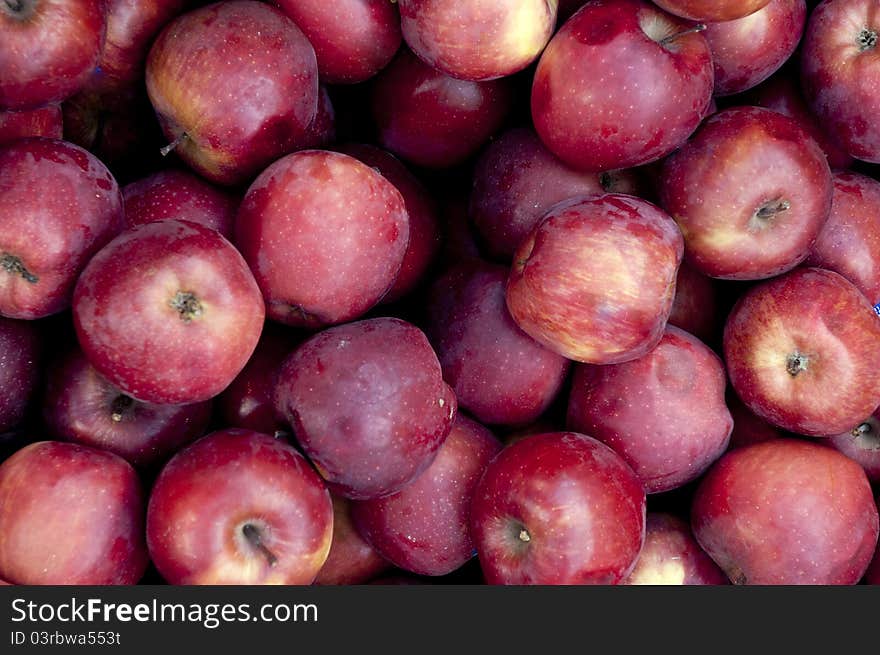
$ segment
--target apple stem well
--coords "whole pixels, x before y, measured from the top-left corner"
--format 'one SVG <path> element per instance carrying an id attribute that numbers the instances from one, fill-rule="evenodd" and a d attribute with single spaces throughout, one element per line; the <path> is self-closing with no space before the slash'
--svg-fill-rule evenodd
<path id="1" fill-rule="evenodd" d="M 778 215 L 790 209 L 792 204 L 787 200 L 780 199 L 767 201 L 758 208 L 753 215 L 751 222 L 751 227 L 756 228 L 761 228 L 766 226 Z"/>
<path id="2" fill-rule="evenodd" d="M 39 278 L 27 270 L 23 263 L 19 258 L 4 252 L 0 258 L 0 266 L 7 272 L 14 275 L 20 275 L 27 283 L 36 284 Z"/>
<path id="3" fill-rule="evenodd" d="M 181 132 L 172 142 L 160 148 L 160 154 L 164 157 L 168 156 L 171 152 L 175 150 L 180 144 L 188 138 L 188 134 L 185 132 Z"/>
<path id="4" fill-rule="evenodd" d="M 16 13 L 21 13 L 24 9 L 25 4 L 25 0 L 4 0 L 5 5 L 11 12 Z"/>
<path id="5" fill-rule="evenodd" d="M 865 27 L 859 34 L 857 38 L 857 43 L 861 52 L 873 49 L 878 45 L 878 33 L 872 29 Z"/>
<path id="6" fill-rule="evenodd" d="M 201 304 L 198 299 L 193 293 L 189 292 L 178 291 L 169 303 L 171 307 L 177 311 L 183 321 L 189 323 L 192 319 L 201 315 L 203 310 Z"/>
<path id="7" fill-rule="evenodd" d="M 802 371 L 807 370 L 808 366 L 809 358 L 805 355 L 796 351 L 788 357 L 786 367 L 787 372 L 793 377 L 796 377 Z"/>
<path id="8" fill-rule="evenodd" d="M 111 420 L 118 423 L 122 421 L 126 413 L 134 404 L 134 399 L 124 394 L 120 394 L 114 398 L 111 404 Z"/>
<path id="9" fill-rule="evenodd" d="M 689 28 L 667 36 L 659 40 L 658 42 L 661 46 L 665 46 L 669 45 L 680 38 L 687 35 L 701 32 L 707 29 L 707 25 L 700 23 Z"/>
<path id="10" fill-rule="evenodd" d="M 247 541 L 253 548 L 261 553 L 265 558 L 270 567 L 274 566 L 277 562 L 277 557 L 268 548 L 263 542 L 261 533 L 258 527 L 251 523 L 245 523 L 241 529 L 244 536 Z"/>

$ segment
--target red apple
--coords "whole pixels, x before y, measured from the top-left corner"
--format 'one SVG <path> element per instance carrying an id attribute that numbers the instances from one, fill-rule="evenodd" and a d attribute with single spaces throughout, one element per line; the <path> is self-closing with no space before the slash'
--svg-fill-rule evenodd
<path id="1" fill-rule="evenodd" d="M 494 435 L 478 423 L 459 415 L 446 439 L 429 467 L 415 480 L 397 493 L 380 498 L 355 502 L 352 507 L 352 519 L 359 532 L 380 554 L 397 567 L 419 575 L 442 576 L 458 569 L 474 556 L 474 545 L 469 532 L 470 508 L 477 484 L 486 467 L 502 447 Z"/>
<path id="2" fill-rule="evenodd" d="M 645 538 L 645 493 L 637 477 L 621 458 L 601 442 L 581 434 L 560 432 L 535 435 L 507 447 L 490 463 L 477 487 L 471 509 L 471 532 L 486 581 L 490 584 L 563 584 L 615 584 L 625 580 L 634 568 Z"/>
<path id="3" fill-rule="evenodd" d="M 801 54 L 802 82 L 807 102 L 820 121 L 852 157 L 870 162 L 880 163 L 880 97 L 876 91 L 880 82 L 880 19 L 875 0 L 829 0 L 820 4 L 811 14 L 806 31 Z"/>
<path id="4" fill-rule="evenodd" d="M 398 0 L 403 37 L 413 52 L 429 65 L 446 74 L 459 79 L 483 81 L 511 75 L 527 67 L 542 51 L 552 35 L 556 22 L 557 0 Z"/>
<path id="5" fill-rule="evenodd" d="M 674 296 L 668 323 L 689 332 L 707 344 L 715 341 L 719 310 L 718 291 L 712 279 L 698 272 L 684 261 L 678 271 Z"/>
<path id="6" fill-rule="evenodd" d="M 655 4 L 676 15 L 693 20 L 716 22 L 733 20 L 744 17 L 766 6 L 772 0 L 654 0 Z"/>
<path id="7" fill-rule="evenodd" d="M 659 342 L 670 312 L 675 290 L 675 282 L 684 247 L 681 234 L 672 219 L 657 207 L 636 197 L 618 194 L 608 194 L 604 196 L 576 198 L 556 205 L 517 250 L 507 286 L 507 307 L 520 328 L 546 347 L 573 360 L 598 364 L 621 363 L 644 355 Z"/>
<path id="8" fill-rule="evenodd" d="M 41 371 L 43 344 L 44 339 L 35 323 L 0 317 L 0 432 L 5 432 L 17 427 L 23 422 L 41 379 Z"/>
<path id="9" fill-rule="evenodd" d="M 74 293 L 73 314 L 78 339 L 90 363 L 117 388 L 136 399 L 155 404 L 179 404 L 201 402 L 221 393 L 244 367 L 257 343 L 264 321 L 264 307 L 258 287 L 243 258 L 227 240 L 214 230 L 192 222 L 166 220 L 130 228 L 100 251 L 81 274 Z"/>
<path id="10" fill-rule="evenodd" d="M 865 472 L 854 462 L 834 450 L 800 440 L 780 439 L 738 449 L 727 454 L 717 462 L 703 479 L 694 496 L 691 518 L 695 536 L 700 545 L 736 584 L 830 585 L 855 584 L 865 573 L 878 541 L 878 513 Z"/>
<path id="11" fill-rule="evenodd" d="M 777 70 L 790 58 L 801 39 L 806 21 L 807 11 L 805 0 L 771 0 L 769 4 L 748 16 L 734 20 L 709 24 L 704 32 L 712 54 L 715 76 L 714 95 L 723 96 L 739 93 L 751 88 L 765 80 Z"/>
<path id="12" fill-rule="evenodd" d="M 63 100 L 83 86 L 97 64 L 105 37 L 107 9 L 104 0 L 3 0 L 0 4 L 0 32 L 4 35 L 0 43 L 0 109 L 25 109 Z"/>
<path id="13" fill-rule="evenodd" d="M 712 95 L 713 75 L 711 55 L 705 38 L 690 25 L 642 0 L 609 0 L 588 3 L 561 27 L 543 53 L 534 76 L 531 100 L 531 111 L 536 131 L 549 150 L 570 165 L 581 169 L 599 171 L 627 168 L 657 160 L 679 147 L 694 131 L 706 115 Z"/>
<path id="14" fill-rule="evenodd" d="M 185 220 L 199 223 L 216 230 L 230 239 L 239 199 L 228 193 L 215 187 L 192 174 L 181 170 L 170 169 L 155 173 L 125 186 L 122 190 L 124 200 L 125 220 L 128 227 L 164 220 Z"/>
<path id="15" fill-rule="evenodd" d="M 760 107 L 736 107 L 715 114 L 706 121 L 691 141 L 664 162 L 660 182 L 661 205 L 675 218 L 685 238 L 687 260 L 699 271 L 711 277 L 743 280 L 769 278 L 792 269 L 806 258 L 830 212 L 833 187 L 829 165 L 821 149 L 794 119 Z"/>
<path id="16" fill-rule="evenodd" d="M 880 483 L 880 408 L 848 431 L 829 437 L 827 441 L 829 445 L 855 461 L 863 468 L 870 481 L 874 483 Z"/>
<path id="17" fill-rule="evenodd" d="M 303 135 L 298 139 L 294 145 L 295 150 L 327 147 L 336 140 L 336 112 L 326 86 L 320 84 L 319 88 L 318 105 L 316 114 Z"/>
<path id="18" fill-rule="evenodd" d="M 427 316 L 426 331 L 436 349 L 446 379 L 455 392 L 460 407 L 468 411 L 480 421 L 490 424 L 521 425 L 535 420 L 547 409 L 561 389 L 569 368 L 569 362 L 562 356 L 540 345 L 519 328 L 510 315 L 505 304 L 505 284 L 508 270 L 503 267 L 475 261 L 455 266 L 434 282 L 427 300 Z"/>
<path id="19" fill-rule="evenodd" d="M 871 303 L 880 303 L 880 182 L 866 176 L 851 172 L 838 172 L 833 177 L 833 201 L 830 215 L 819 235 L 806 264 L 836 271 L 855 284 Z"/>
<path id="20" fill-rule="evenodd" d="M 858 424 L 880 406 L 880 324 L 870 304 L 855 286 L 836 273 L 818 268 L 802 268 L 756 286 L 742 297 L 729 315 L 724 333 L 724 354 L 732 386 L 749 409 L 774 425 L 799 434 L 819 436 L 842 433 Z"/>
<path id="21" fill-rule="evenodd" d="M 156 405 L 137 401 L 112 385 L 91 366 L 79 349 L 74 349 L 55 360 L 50 368 L 43 403 L 44 421 L 53 436 L 77 443 L 111 451 L 136 466 L 147 466 L 163 459 L 186 444 L 203 435 L 211 417 L 211 405 L 210 401 L 187 405 Z"/>
<path id="22" fill-rule="evenodd" d="M 387 0 L 336 0 L 329 2 L 322 0 L 274 0 L 277 5 L 293 19 L 314 46 L 321 80 L 329 84 L 347 84 L 365 81 L 375 75 L 389 63 L 399 48 L 401 41 L 400 17 L 394 3 Z"/>
<path id="23" fill-rule="evenodd" d="M 333 509 L 333 534 L 329 555 L 314 581 L 315 585 L 354 585 L 366 583 L 390 568 L 391 564 L 386 560 L 359 534 L 352 521 L 351 514 L 351 501 L 331 494 Z"/>
<path id="24" fill-rule="evenodd" d="M 729 450 L 753 444 L 780 438 L 785 436 L 782 431 L 755 414 L 742 402 L 733 390 L 729 387 L 727 395 L 727 405 L 733 419 L 734 425 L 729 444 Z"/>
<path id="25" fill-rule="evenodd" d="M 468 197 L 463 189 L 450 189 L 443 200 L 441 207 L 442 246 L 441 255 L 437 258 L 441 261 L 456 262 L 482 258 L 481 250 L 468 213 Z"/>
<path id="26" fill-rule="evenodd" d="M 249 180 L 268 164 L 293 149 L 316 115 L 318 100 L 318 74 L 314 50 L 300 29 L 280 9 L 250 0 L 228 0 L 200 8 L 176 18 L 162 31 L 150 50 L 146 68 L 147 91 L 167 137 L 177 154 L 197 172 L 211 181 L 224 184 L 238 184 Z"/>
<path id="27" fill-rule="evenodd" d="M 652 512 L 646 515 L 646 538 L 634 570 L 622 584 L 631 585 L 722 585 L 729 584 L 729 580 L 713 561 L 700 547 L 694 538 L 688 524 L 679 518 L 670 514 Z"/>
<path id="28" fill-rule="evenodd" d="M 370 499 L 394 493 L 413 481 L 428 467 L 450 431 L 457 407 L 454 393 L 442 379 L 440 364 L 425 335 L 413 325 L 395 318 L 376 318 L 330 328 L 305 341 L 284 362 L 276 389 L 275 405 L 292 427 L 301 446 L 335 493 L 352 499 Z"/>
<path id="29" fill-rule="evenodd" d="M 0 314 L 13 318 L 34 319 L 57 313 L 69 307 L 76 279 L 91 256 L 115 236 L 123 227 L 122 197 L 113 175 L 97 158 L 78 146 L 59 140 L 33 138 L 19 141 L 0 149 L 0 253 Z"/>
<path id="30" fill-rule="evenodd" d="M 327 558 L 332 535 L 333 513 L 330 497 L 321 479 L 293 447 L 268 435 L 245 430 L 230 429 L 212 433 L 177 453 L 162 470 L 152 489 L 147 512 L 147 542 L 151 559 L 164 579 L 171 584 L 208 585 L 257 584 L 310 585 Z"/>
<path id="31" fill-rule="evenodd" d="M 880 585 L 880 546 L 879 544 L 871 564 L 866 572 L 864 579 L 865 583 L 871 585 Z"/>
<path id="32" fill-rule="evenodd" d="M 33 585 L 130 585 L 139 581 L 147 565 L 143 523 L 144 503 L 140 482 L 133 468 L 121 458 L 108 452 L 74 444 L 42 441 L 24 447 L 0 465 L 0 573 L 2 577 L 14 584 Z"/>
<path id="33" fill-rule="evenodd" d="M 61 107 L 57 104 L 50 104 L 36 109 L 18 110 L 0 110 L 0 146 L 26 137 L 43 137 L 60 139 L 63 133 Z"/>
<path id="34" fill-rule="evenodd" d="M 501 125 L 512 102 L 512 90 L 507 79 L 482 82 L 460 80 L 447 76 L 424 63 L 404 48 L 386 69 L 377 76 L 372 86 L 371 105 L 373 117 L 378 129 L 379 144 L 411 163 L 430 168 L 447 168 L 463 162 L 480 148 Z"/>
<path id="35" fill-rule="evenodd" d="M 391 287 L 402 265 L 409 239 L 409 220 L 403 198 L 394 185 L 378 172 L 353 157 L 329 151 L 307 150 L 286 156 L 268 167 L 248 189 L 237 216 L 235 228 L 236 244 L 250 265 L 266 300 L 268 316 L 274 320 L 291 325 L 316 327 L 349 321 L 362 315 L 375 305 Z"/>

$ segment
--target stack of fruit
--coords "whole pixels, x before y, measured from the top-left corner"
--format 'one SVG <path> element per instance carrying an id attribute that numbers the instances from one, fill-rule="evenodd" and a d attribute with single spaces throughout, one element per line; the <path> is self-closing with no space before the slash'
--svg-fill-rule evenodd
<path id="1" fill-rule="evenodd" d="M 11 584 L 345 584 L 407 582 L 518 584 L 880 584 L 876 484 L 880 479 L 880 94 L 880 2 L 876 0 L 326 0 L 0 0 L 0 577 Z"/>

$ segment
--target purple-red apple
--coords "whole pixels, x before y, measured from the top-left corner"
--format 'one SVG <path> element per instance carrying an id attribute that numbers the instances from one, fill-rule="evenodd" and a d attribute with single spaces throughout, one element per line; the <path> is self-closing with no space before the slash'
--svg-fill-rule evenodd
<path id="1" fill-rule="evenodd" d="M 855 461 L 864 469 L 869 480 L 873 483 L 880 483 L 880 408 L 873 414 L 856 425 L 851 430 L 830 437 L 826 440 L 829 445 Z"/>
<path id="2" fill-rule="evenodd" d="M 730 438 L 728 450 L 734 449 L 753 444 L 780 438 L 786 435 L 782 431 L 755 414 L 741 401 L 732 388 L 728 388 L 727 397 L 727 405 L 733 419 L 734 425 Z"/>
<path id="3" fill-rule="evenodd" d="M 716 286 L 712 279 L 698 272 L 684 261 L 678 271 L 674 297 L 668 323 L 689 332 L 707 344 L 714 341 L 719 323 L 718 314 L 719 310 L 718 293 Z"/>
<path id="4" fill-rule="evenodd" d="M 63 136 L 62 123 L 62 115 L 60 105 L 56 104 L 50 104 L 35 109 L 17 110 L 0 110 L 0 146 L 26 137 L 43 137 L 59 139 Z"/>
<path id="5" fill-rule="evenodd" d="M 0 317 L 0 432 L 6 432 L 17 427 L 24 419 L 41 378 L 43 340 L 36 323 Z"/>
<path id="6" fill-rule="evenodd" d="M 177 453 L 162 470 L 153 487 L 148 504 L 146 528 L 150 557 L 162 577 L 171 584 L 208 585 L 257 584 L 310 585 L 327 558 L 332 536 L 333 512 L 329 493 L 322 481 L 303 456 L 288 444 L 267 435 L 246 430 L 229 429 L 212 433 Z"/>
<path id="7" fill-rule="evenodd" d="M 294 145 L 295 150 L 319 148 L 324 148 L 336 141 L 336 114 L 332 100 L 326 87 L 322 83 L 319 87 L 318 105 L 316 114 L 301 138 L 297 139 Z"/>
<path id="8" fill-rule="evenodd" d="M 351 511 L 352 501 L 331 494 L 333 509 L 333 535 L 328 557 L 314 581 L 315 585 L 354 585 L 366 583 L 391 568 L 391 564 L 380 555 L 359 533 L 352 522 Z"/>
<path id="9" fill-rule="evenodd" d="M 654 0 L 655 4 L 676 15 L 693 20 L 712 22 L 730 21 L 747 16 L 766 6 L 772 0 Z"/>
<path id="10" fill-rule="evenodd" d="M 832 449 L 795 439 L 778 439 L 734 450 L 722 457 L 708 472 L 695 492 L 691 514 L 692 528 L 699 544 L 734 583 L 759 585 L 782 584 L 840 585 L 857 583 L 865 573 L 878 542 L 878 513 L 867 478 L 859 465 Z"/>
<path id="11" fill-rule="evenodd" d="M 117 388 L 136 399 L 155 404 L 179 404 L 200 402 L 211 398 L 227 387 L 243 368 L 255 348 L 263 326 L 265 311 L 260 291 L 244 259 L 229 242 L 216 231 L 193 222 L 167 220 L 129 228 L 94 256 L 79 278 L 74 292 L 73 313 L 77 337 L 89 362 Z"/>

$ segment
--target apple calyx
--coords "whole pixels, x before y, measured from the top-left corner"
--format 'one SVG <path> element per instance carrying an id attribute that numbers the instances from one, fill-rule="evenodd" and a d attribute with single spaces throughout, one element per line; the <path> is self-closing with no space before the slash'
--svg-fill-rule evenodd
<path id="1" fill-rule="evenodd" d="M 527 530 L 524 528 L 520 530 L 518 537 L 521 541 L 527 543 L 531 541 L 531 539 L 530 535 Z"/>
<path id="2" fill-rule="evenodd" d="M 750 227 L 754 229 L 761 229 L 768 226 L 776 216 L 790 209 L 791 205 L 789 201 L 784 199 L 775 199 L 763 203 L 754 213 L 750 222 Z"/>
<path id="3" fill-rule="evenodd" d="M 172 142 L 160 148 L 160 154 L 164 157 L 168 156 L 170 153 L 180 146 L 189 136 L 186 132 L 181 132 Z"/>
<path id="4" fill-rule="evenodd" d="M 127 395 L 123 394 L 120 394 L 115 397 L 111 403 L 111 420 L 117 423 L 121 422 L 130 409 L 134 406 L 135 402 L 134 399 Z"/>
<path id="5" fill-rule="evenodd" d="M 878 44 L 878 32 L 865 26 L 859 34 L 856 41 L 861 53 L 875 48 Z"/>
<path id="6" fill-rule="evenodd" d="M 203 311 L 202 306 L 196 295 L 191 292 L 178 291 L 168 304 L 179 313 L 181 320 L 187 323 L 202 315 Z"/>
<path id="7" fill-rule="evenodd" d="M 245 523 L 241 529 L 243 535 L 248 544 L 255 550 L 264 556 L 269 566 L 274 567 L 277 563 L 277 558 L 271 550 L 267 547 L 263 541 L 261 531 L 259 527 L 252 523 Z"/>
<path id="8" fill-rule="evenodd" d="M 707 29 L 707 25 L 700 23 L 689 28 L 664 37 L 658 41 L 659 45 L 665 47 L 671 44 L 678 39 L 686 35 L 702 32 Z"/>
<path id="9" fill-rule="evenodd" d="M 807 370 L 809 362 L 809 357 L 806 355 L 796 351 L 787 357 L 786 368 L 787 372 L 793 377 L 797 377 L 801 372 Z"/>
<path id="10" fill-rule="evenodd" d="M 17 257 L 7 253 L 3 253 L 0 257 L 0 266 L 8 273 L 15 275 L 20 275 L 27 283 L 36 284 L 39 279 L 36 275 L 32 274 L 24 265 L 22 261 Z"/>

